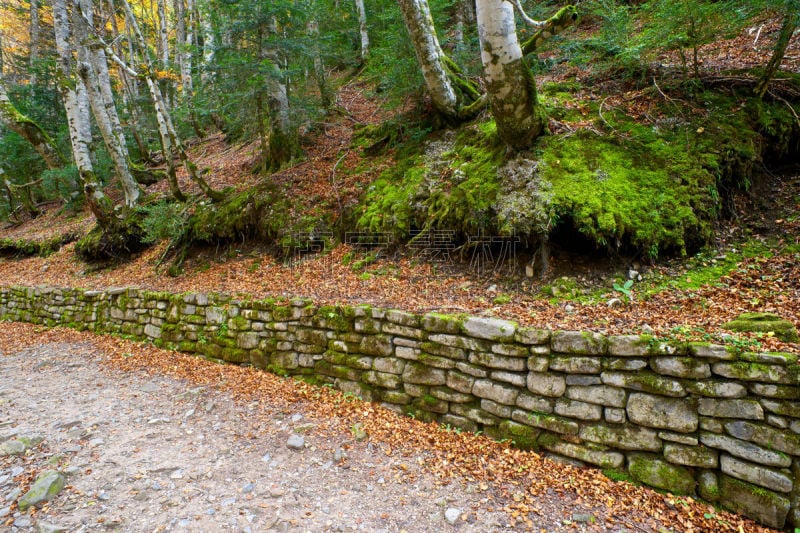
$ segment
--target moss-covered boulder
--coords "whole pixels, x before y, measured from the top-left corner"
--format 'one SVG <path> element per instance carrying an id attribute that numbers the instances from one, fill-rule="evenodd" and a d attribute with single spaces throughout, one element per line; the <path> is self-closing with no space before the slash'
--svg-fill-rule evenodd
<path id="1" fill-rule="evenodd" d="M 761 313 L 755 312 L 741 314 L 735 319 L 722 325 L 723 328 L 739 332 L 760 332 L 767 333 L 772 332 L 777 338 L 786 342 L 796 342 L 800 341 L 797 330 L 791 322 L 782 318 L 774 313 Z"/>
<path id="2" fill-rule="evenodd" d="M 60 472 L 54 471 L 47 471 L 39 475 L 27 493 L 22 496 L 18 502 L 18 509 L 23 512 L 32 507 L 51 500 L 63 489 L 66 483 L 66 478 Z"/>

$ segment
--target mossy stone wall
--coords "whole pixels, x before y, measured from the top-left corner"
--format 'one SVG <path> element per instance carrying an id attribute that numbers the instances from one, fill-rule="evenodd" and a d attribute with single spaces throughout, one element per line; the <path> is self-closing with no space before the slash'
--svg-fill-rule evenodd
<path id="1" fill-rule="evenodd" d="M 704 344 L 670 345 L 645 336 L 604 336 L 594 333 L 527 328 L 498 318 L 413 313 L 360 306 L 351 307 L 319 306 L 308 300 L 277 302 L 266 300 L 247 301 L 216 294 L 174 294 L 130 288 L 114 288 L 103 291 L 52 288 L 0 287 L 0 319 L 70 327 L 122 335 L 228 363 L 249 365 L 334 386 L 401 413 L 513 441 L 520 447 L 534 448 L 562 459 L 624 472 L 644 483 L 675 493 L 697 495 L 777 528 L 800 527 L 800 371 L 795 354 L 739 353 L 728 347 Z"/>

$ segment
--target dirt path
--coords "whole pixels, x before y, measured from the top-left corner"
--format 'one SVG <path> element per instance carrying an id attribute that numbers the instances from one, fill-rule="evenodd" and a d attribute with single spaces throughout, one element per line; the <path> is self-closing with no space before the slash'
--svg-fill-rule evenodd
<path id="1" fill-rule="evenodd" d="M 361 441 L 357 429 L 320 416 L 307 401 L 285 401 L 286 392 L 275 385 L 274 401 L 257 396 L 245 401 L 224 389 L 245 378 L 248 369 L 225 367 L 175 355 L 174 368 L 195 360 L 199 373 L 219 372 L 216 383 L 197 383 L 170 376 L 120 369 L 109 361 L 115 358 L 134 360 L 153 348 L 114 339 L 75 334 L 64 340 L 32 326 L 0 326 L 0 446 L 31 436 L 33 443 L 23 454 L 0 457 L 0 529 L 15 531 L 317 531 L 420 532 L 443 531 L 476 532 L 499 531 L 702 531 L 677 526 L 676 518 L 665 514 L 656 520 L 642 495 L 664 498 L 634 486 L 621 491 L 639 494 L 639 505 L 618 506 L 621 495 L 605 491 L 602 499 L 554 484 L 539 491 L 535 506 L 522 522 L 512 518 L 521 500 L 519 483 L 486 482 L 467 476 L 437 474 L 438 455 L 414 444 L 409 451 L 383 441 L 377 429 Z M 55 469 L 65 474 L 66 486 L 52 500 L 23 513 L 16 504 L 40 473 Z M 585 471 L 539 459 L 547 470 L 567 469 L 567 479 Z M 485 462 L 488 472 L 504 459 L 488 453 Z M 352 403 L 366 414 L 368 404 Z M 126 352 L 113 354 L 115 345 Z M 394 435 L 402 443 L 404 435 Z"/>

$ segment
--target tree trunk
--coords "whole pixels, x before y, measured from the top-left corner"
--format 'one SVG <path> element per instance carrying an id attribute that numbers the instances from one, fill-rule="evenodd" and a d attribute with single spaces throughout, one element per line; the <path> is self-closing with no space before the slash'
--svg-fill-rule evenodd
<path id="1" fill-rule="evenodd" d="M 172 158 L 172 150 L 177 151 L 178 155 L 190 177 L 211 200 L 218 201 L 223 199 L 224 195 L 210 187 L 189 157 L 184 148 L 182 142 L 175 129 L 169 112 L 157 82 L 152 63 L 148 55 L 146 43 L 127 0 L 122 0 L 122 4 L 141 49 L 146 70 L 145 79 L 148 86 L 155 109 L 161 137 L 165 160 Z M 130 73 L 136 75 L 135 71 L 131 71 L 120 59 L 116 58 L 117 63 L 123 68 L 127 69 Z M 177 181 L 171 182 L 171 186 L 177 188 Z"/>
<path id="2" fill-rule="evenodd" d="M 49 169 L 61 168 L 64 162 L 57 150 L 53 141 L 38 124 L 18 111 L 9 98 L 4 81 L 0 78 L 0 121 L 5 127 L 21 136 L 32 145 L 35 150 L 44 160 Z"/>
<path id="3" fill-rule="evenodd" d="M 82 83 L 76 83 L 72 74 L 72 49 L 70 38 L 70 25 L 65 0 L 53 0 L 53 24 L 60 72 L 59 89 L 62 95 L 66 112 L 74 161 L 79 172 L 86 200 L 100 227 L 108 228 L 115 220 L 112 201 L 105 195 L 93 169 L 91 158 L 91 132 L 89 104 L 85 88 Z"/>
<path id="4" fill-rule="evenodd" d="M 498 134 L 507 145 L 515 149 L 522 149 L 528 147 L 536 137 L 544 131 L 547 119 L 544 109 L 537 101 L 535 82 L 522 53 L 521 47 L 517 39 L 513 3 L 503 0 L 477 0 L 476 11 L 484 75 L 491 111 L 496 121 Z"/>
<path id="5" fill-rule="evenodd" d="M 93 8 L 91 0 L 80 0 L 79 9 L 76 9 L 75 28 L 79 43 L 83 43 L 78 52 L 80 63 L 77 70 L 86 88 L 93 114 L 107 149 L 111 157 L 124 194 L 126 207 L 132 207 L 137 204 L 141 191 L 130 171 L 127 143 L 113 98 L 108 67 L 107 58 L 102 45 L 93 39 Z"/>
<path id="6" fill-rule="evenodd" d="M 333 99 L 328 83 L 324 65 L 318 43 L 319 37 L 319 28 L 318 23 L 314 18 L 308 22 L 307 28 L 307 32 L 312 42 L 313 65 L 314 75 L 320 94 L 321 105 L 327 111 L 331 106 Z"/>
<path id="7" fill-rule="evenodd" d="M 266 100 L 270 119 L 270 129 L 269 152 L 266 165 L 269 170 L 277 170 L 283 164 L 288 162 L 299 153 L 298 133 L 291 120 L 287 86 L 284 74 L 280 67 L 281 57 L 275 50 L 270 50 L 265 47 L 265 39 L 260 35 L 259 53 L 260 59 L 264 62 L 269 62 L 271 72 L 267 75 L 265 83 Z M 267 31 L 272 34 L 277 33 L 277 21 L 273 18 Z"/>
<path id="8" fill-rule="evenodd" d="M 420 68 L 434 107 L 448 120 L 458 121 L 470 118 L 482 109 L 484 100 L 475 85 L 465 78 L 456 65 L 444 53 L 439 43 L 427 0 L 399 0 L 405 24 L 410 36 Z"/>
<path id="9" fill-rule="evenodd" d="M 359 26 L 361 45 L 361 58 L 362 62 L 366 61 L 369 55 L 369 37 L 367 29 L 367 24 L 364 0 L 355 0 L 355 4 L 358 14 Z"/>
<path id="10" fill-rule="evenodd" d="M 39 55 L 41 43 L 41 27 L 39 9 L 39 0 L 30 0 L 30 30 L 29 63 L 31 70 L 30 83 L 35 86 L 36 82 L 37 63 L 39 59 Z"/>
<path id="11" fill-rule="evenodd" d="M 166 0 L 158 0 L 157 3 L 158 19 L 159 23 L 158 54 L 162 69 L 166 69 L 169 64 L 169 47 L 168 32 L 166 10 Z"/>
<path id="12" fill-rule="evenodd" d="M 800 22 L 800 1 L 794 0 L 789 0 L 786 4 L 786 9 L 779 35 L 774 48 L 773 53 L 762 75 L 759 79 L 753 93 L 760 99 L 763 99 L 769 87 L 769 83 L 773 78 L 778 70 L 784 57 L 785 52 L 792 37 Z"/>

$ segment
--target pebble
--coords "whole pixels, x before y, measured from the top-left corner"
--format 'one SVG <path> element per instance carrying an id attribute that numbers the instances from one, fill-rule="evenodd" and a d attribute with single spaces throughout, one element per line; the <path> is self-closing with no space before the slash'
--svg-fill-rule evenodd
<path id="1" fill-rule="evenodd" d="M 457 508 L 450 507 L 445 512 L 445 519 L 449 524 L 454 525 L 459 518 L 461 514 L 461 510 Z"/>
<path id="2" fill-rule="evenodd" d="M 26 528 L 31 527 L 32 523 L 31 519 L 27 516 L 20 516 L 20 517 L 16 519 L 13 523 L 14 526 L 20 528 Z"/>
<path id="3" fill-rule="evenodd" d="M 304 448 L 305 442 L 303 437 L 299 435 L 293 434 L 288 438 L 286 446 L 290 449 L 296 450 L 300 450 Z"/>
<path id="4" fill-rule="evenodd" d="M 594 518 L 593 515 L 586 513 L 573 513 L 571 518 L 573 522 L 582 523 L 592 522 Z"/>
<path id="5" fill-rule="evenodd" d="M 265 453 L 260 460 L 267 463 L 271 461 L 271 454 L 269 453 Z"/>
<path id="6" fill-rule="evenodd" d="M 4 507 L 0 508 L 0 517 L 4 517 L 10 514 L 10 507 Z"/>
<path id="7" fill-rule="evenodd" d="M 248 483 L 242 487 L 242 492 L 246 494 L 254 491 L 255 485 L 252 483 Z"/>

